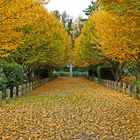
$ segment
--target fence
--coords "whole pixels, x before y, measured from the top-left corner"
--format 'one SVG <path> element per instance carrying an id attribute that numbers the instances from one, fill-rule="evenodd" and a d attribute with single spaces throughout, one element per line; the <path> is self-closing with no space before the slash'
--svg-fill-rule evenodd
<path id="1" fill-rule="evenodd" d="M 96 77 L 88 77 L 88 79 L 102 85 L 111 89 L 114 90 L 119 91 L 117 92 L 126 94 L 131 97 L 134 97 L 134 99 L 139 99 L 139 87 L 137 86 L 133 86 L 132 83 L 128 84 L 127 83 L 115 82 L 110 80 L 100 79 Z"/>
<path id="2" fill-rule="evenodd" d="M 50 78 L 47 78 L 45 79 L 33 82 L 28 82 L 25 84 L 20 85 L 17 87 L 13 87 L 12 91 L 13 89 L 13 97 L 12 98 L 10 97 L 11 91 L 11 89 L 6 89 L 6 98 L 5 96 L 6 103 L 10 103 L 11 98 L 12 99 L 16 100 L 17 97 L 25 96 L 35 88 L 40 86 L 47 82 L 48 82 L 54 79 L 55 78 L 48 79 Z M 3 94 L 1 90 L 0 92 L 0 106 L 2 106 L 2 100 L 3 100 L 2 96 Z"/>

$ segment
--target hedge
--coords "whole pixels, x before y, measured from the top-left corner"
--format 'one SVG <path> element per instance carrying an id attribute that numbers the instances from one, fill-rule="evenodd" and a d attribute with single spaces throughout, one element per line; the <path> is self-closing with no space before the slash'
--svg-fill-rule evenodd
<path id="1" fill-rule="evenodd" d="M 12 89 L 15 85 L 17 88 L 19 84 L 23 81 L 24 77 L 24 72 L 22 66 L 18 64 L 14 63 L 0 63 L 0 90 L 2 90 L 4 92 L 6 88 L 10 88 L 11 90 L 11 97 L 12 95 Z M 5 96 L 4 94 L 3 96 Z"/>

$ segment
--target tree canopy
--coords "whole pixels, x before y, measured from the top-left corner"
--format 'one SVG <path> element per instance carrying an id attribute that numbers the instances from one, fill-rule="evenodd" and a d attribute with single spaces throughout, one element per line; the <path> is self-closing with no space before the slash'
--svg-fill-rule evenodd
<path id="1" fill-rule="evenodd" d="M 98 58 L 95 56 L 102 56 L 121 63 L 125 61 L 139 61 L 140 57 L 140 19 L 139 21 L 140 10 L 139 6 L 140 2 L 137 0 L 134 1 L 130 0 L 116 0 L 112 1 L 98 0 L 97 3 L 99 7 L 93 14 L 92 13 L 84 27 L 80 36 L 76 41 L 78 45 L 76 51 L 79 47 L 79 52 L 81 52 L 83 56 L 81 60 L 90 61 L 87 63 L 92 63 L 94 59 L 98 62 L 95 58 Z M 77 56 L 78 58 L 78 54 L 77 52 Z"/>
<path id="2" fill-rule="evenodd" d="M 2 0 L 0 4 L 3 18 L 1 19 L 0 29 L 2 29 L 0 33 L 1 38 L 0 41 L 0 47 L 1 57 L 5 57 L 5 56 L 12 61 L 17 62 L 23 65 L 37 65 L 35 64 L 41 65 L 58 66 L 56 65 L 62 66 L 67 64 L 69 60 L 70 51 L 71 45 L 71 41 L 64 27 L 57 18 L 50 13 L 48 12 L 46 8 L 44 8 L 44 0 L 31 0 L 26 0 L 23 2 L 20 0 L 16 0 L 6 1 Z"/>

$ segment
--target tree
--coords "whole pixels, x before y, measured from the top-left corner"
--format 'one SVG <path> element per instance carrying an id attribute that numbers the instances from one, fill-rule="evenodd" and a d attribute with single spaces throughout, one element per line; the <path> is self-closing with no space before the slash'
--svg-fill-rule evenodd
<path id="1" fill-rule="evenodd" d="M 54 10 L 52 13 L 54 16 L 60 20 L 61 19 L 61 15 L 58 10 Z"/>
<path id="2" fill-rule="evenodd" d="M 108 1 L 108 2 L 100 0 L 101 8 L 101 9 L 97 15 L 97 20 L 96 18 L 97 23 L 97 27 L 96 28 L 98 32 L 99 42 L 100 40 L 102 50 L 103 50 L 106 55 L 113 60 L 118 61 L 123 64 L 126 61 L 130 61 L 134 63 L 136 62 L 138 74 L 137 75 L 137 79 L 139 79 L 140 71 L 139 73 L 140 61 L 140 28 L 139 24 L 140 22 L 139 18 L 140 10 L 138 5 L 140 4 L 139 0 L 131 1 L 133 0 L 127 1 L 129 0 L 123 1 L 124 0 L 112 1 Z"/>
<path id="3" fill-rule="evenodd" d="M 81 64 L 81 67 L 85 67 L 86 65 L 86 67 L 91 65 L 95 65 L 99 63 L 100 63 L 100 61 L 103 55 L 99 54 L 100 50 L 98 50 L 97 45 L 95 40 L 96 38 L 95 30 L 95 26 L 94 17 L 90 17 L 88 21 L 87 21 L 82 29 L 81 34 L 76 40 L 76 48 L 74 54 L 76 55 L 74 55 L 75 57 L 74 62 L 80 66 Z M 80 58 L 80 59 L 78 58 L 79 56 Z M 85 64 L 82 63 L 84 62 Z M 76 59 L 77 58 L 79 59 Z"/>
<path id="4" fill-rule="evenodd" d="M 73 29 L 73 23 L 74 25 L 73 20 L 66 12 L 65 10 L 61 15 L 58 10 L 56 10 L 52 12 L 54 16 L 58 18 L 63 25 L 64 25 L 65 29 L 70 37 L 71 37 L 72 45 L 73 47 L 74 45 L 73 38 L 74 34 Z"/>
<path id="5" fill-rule="evenodd" d="M 22 38 L 21 40 L 22 34 L 22 33 L 20 29 L 25 25 L 34 22 L 38 16 L 37 11 L 38 13 L 38 6 L 42 5 L 44 4 L 44 0 L 23 0 L 25 1 L 19 0 L 0 0 L 0 57 L 4 57 L 8 55 L 10 51 L 17 48 L 20 43 L 22 43 Z"/>
<path id="6" fill-rule="evenodd" d="M 89 7 L 82 11 L 84 12 L 86 16 L 90 16 L 92 13 L 92 12 L 97 10 L 98 6 L 97 7 L 97 2 L 95 2 L 92 0 L 90 5 L 88 6 Z"/>
<path id="7" fill-rule="evenodd" d="M 38 12 L 38 17 L 35 23 L 27 25 L 22 28 L 23 36 L 24 43 L 21 45 L 15 50 L 13 52 L 11 56 L 11 60 L 15 61 L 21 64 L 26 66 L 27 69 L 32 69 L 32 70 L 36 69 L 40 69 L 44 67 L 52 68 L 54 67 L 67 65 L 69 58 L 71 46 L 71 42 L 66 31 L 65 32 L 64 26 L 60 23 L 58 19 L 51 14 L 47 12 L 45 8 L 42 6 Z"/>
<path id="8" fill-rule="evenodd" d="M 98 3 L 99 8 L 90 16 L 81 33 L 81 36 L 76 40 L 80 43 L 76 43 L 79 45 L 77 48 L 82 56 L 83 57 L 79 56 L 81 58 L 76 60 L 81 61 L 79 60 L 84 59 L 84 61 L 88 62 L 89 65 L 94 64 L 98 59 L 100 63 L 106 62 L 104 63 L 111 67 L 115 76 L 116 71 L 113 70 L 114 66 L 120 68 L 119 65 L 125 65 L 126 63 L 137 62 L 138 65 L 140 56 L 139 58 L 140 53 L 139 52 L 140 48 L 139 47 L 140 43 L 139 34 L 139 11 L 138 4 L 139 4 L 138 0 L 132 1 L 125 1 L 121 0 L 113 1 L 109 1 L 100 0 Z"/>

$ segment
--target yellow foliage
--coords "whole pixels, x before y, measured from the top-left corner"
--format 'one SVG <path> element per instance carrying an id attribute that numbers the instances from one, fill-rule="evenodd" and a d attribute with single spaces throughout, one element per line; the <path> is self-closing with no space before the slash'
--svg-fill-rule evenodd
<path id="1" fill-rule="evenodd" d="M 101 56 L 105 58 L 112 59 L 110 60 L 121 62 L 119 63 L 126 61 L 139 61 L 140 55 L 140 20 L 139 16 L 140 12 L 139 7 L 138 7 L 140 3 L 138 0 L 132 1 L 114 0 L 113 1 L 109 0 L 108 1 L 104 0 L 98 0 L 98 3 L 99 7 L 97 11 L 93 11 L 93 13 L 89 18 L 87 22 L 82 30 L 80 39 L 77 39 L 77 46 L 79 46 L 79 50 L 83 53 L 83 58 L 90 64 L 94 64 L 99 63 L 100 58 L 96 59 L 99 57 L 96 56 Z M 77 52 L 77 56 L 78 58 L 78 54 Z"/>
<path id="2" fill-rule="evenodd" d="M 131 59 L 130 58 L 129 54 L 131 53 L 132 49 L 128 47 L 128 43 L 129 45 L 131 43 L 129 39 L 128 40 L 128 35 L 129 35 L 131 31 L 129 28 L 130 23 L 129 26 L 126 20 L 125 22 L 123 17 L 120 17 L 111 12 L 102 10 L 98 12 L 97 12 L 95 16 L 96 25 L 97 35 L 99 39 L 98 40 L 99 44 L 100 42 L 100 48 L 104 54 L 114 60 L 123 60 L 127 58 L 127 59 Z"/>
<path id="3" fill-rule="evenodd" d="M 63 66 L 67 64 L 68 63 L 71 51 L 71 41 L 68 35 L 60 21 L 50 13 L 42 6 L 40 6 L 40 9 L 38 6 L 38 17 L 35 22 L 31 24 L 26 24 L 28 25 L 23 28 L 23 34 L 22 41 L 23 39 L 23 44 L 18 47 L 11 56 L 13 60 L 14 57 L 17 61 L 17 59 L 22 63 L 30 65 L 35 65 L 37 64 L 39 66 L 46 65 L 55 67 L 59 65 L 59 66 Z M 22 59 L 25 62 L 21 62 Z"/>
<path id="4" fill-rule="evenodd" d="M 47 9 L 44 6 L 44 0 L 0 0 L 0 53 L 0 57 L 2 57 L 9 56 L 9 53 L 13 51 L 11 50 L 15 50 L 13 54 L 12 52 L 11 58 L 12 57 L 16 59 L 24 60 L 25 61 L 21 63 L 32 64 L 40 64 L 44 63 L 47 65 L 54 66 L 58 65 L 62 66 L 67 64 L 70 56 L 71 41 L 66 32 L 63 26 L 58 19 L 53 16 L 52 14 L 48 13 Z M 22 51 L 18 51 L 21 49 L 22 47 Z M 24 59 L 20 58 L 23 57 Z M 27 28 L 29 27 L 30 29 Z"/>
<path id="5" fill-rule="evenodd" d="M 124 77 L 123 77 L 121 81 L 124 83 L 130 84 L 131 82 L 135 80 L 135 78 L 131 76 L 132 77 L 126 76 Z"/>
<path id="6" fill-rule="evenodd" d="M 99 51 L 97 47 L 96 36 L 95 25 L 95 21 L 94 17 L 90 17 L 88 21 L 85 24 L 81 32 L 81 34 L 76 40 L 76 46 L 74 54 L 75 52 L 75 58 L 74 63 L 75 61 L 76 65 L 83 67 L 88 67 L 86 66 L 94 65 L 98 64 L 101 58 L 100 54 L 99 56 Z"/>
<path id="7" fill-rule="evenodd" d="M 24 25 L 29 24 L 35 22 L 36 18 L 38 18 L 38 14 L 37 14 L 39 7 L 43 4 L 43 0 L 0 0 L 0 55 L 3 56 L 1 55 L 5 56 L 6 55 L 2 52 L 7 53 L 7 50 L 11 50 L 17 48 L 18 44 L 20 44 L 22 35 L 21 29 Z"/>

